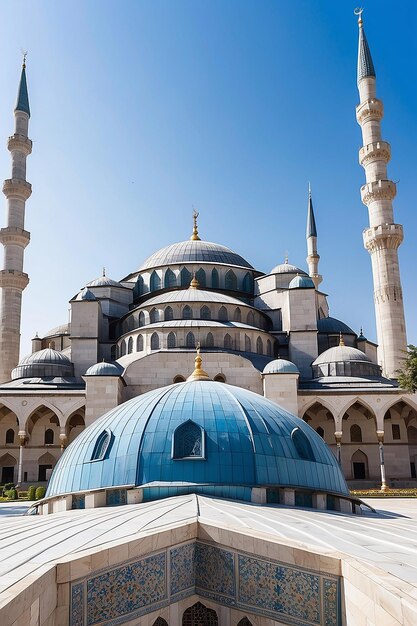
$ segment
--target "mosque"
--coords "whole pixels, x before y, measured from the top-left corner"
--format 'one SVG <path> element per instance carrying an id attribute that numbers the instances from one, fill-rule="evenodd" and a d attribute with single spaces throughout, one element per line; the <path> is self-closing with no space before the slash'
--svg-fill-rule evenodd
<path id="1" fill-rule="evenodd" d="M 48 483 L 47 495 L 32 510 L 39 514 L 3 523 L 0 535 L 0 623 L 5 626 L 168 626 L 251 626 L 320 626 L 417 624 L 415 549 L 410 516 L 393 516 L 382 527 L 349 492 L 348 484 L 411 485 L 416 477 L 417 443 L 417 398 L 400 389 L 395 378 L 407 343 L 397 250 L 403 238 L 402 226 L 394 223 L 392 203 L 397 187 L 386 175 L 391 146 L 381 139 L 382 102 L 376 96 L 376 74 L 359 10 L 358 103 L 356 113 L 364 142 L 358 156 L 367 176 L 360 195 L 369 212 L 369 226 L 364 232 L 364 245 L 371 254 L 378 346 L 329 314 L 327 295 L 320 290 L 318 239 L 311 193 L 307 205 L 307 271 L 284 261 L 265 274 L 228 247 L 204 240 L 195 211 L 191 238 L 162 248 L 118 281 L 103 273 L 70 299 L 72 321 L 32 340 L 32 353 L 19 360 L 22 293 L 30 278 L 23 270 L 24 251 L 31 237 L 24 227 L 25 204 L 32 192 L 26 177 L 26 159 L 33 147 L 28 136 L 30 109 L 24 62 L 15 111 L 15 132 L 8 140 L 13 172 L 2 188 L 7 200 L 7 226 L 1 229 L 5 268 L 1 271 L 0 378 L 0 452 L 1 482 Z"/>

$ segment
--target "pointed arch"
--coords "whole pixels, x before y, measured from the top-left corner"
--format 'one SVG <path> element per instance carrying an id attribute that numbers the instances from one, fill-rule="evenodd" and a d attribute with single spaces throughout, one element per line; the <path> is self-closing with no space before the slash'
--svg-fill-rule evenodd
<path id="1" fill-rule="evenodd" d="M 245 334 L 245 350 L 246 352 L 250 352 L 252 351 L 251 344 L 251 340 L 249 336 Z"/>
<path id="2" fill-rule="evenodd" d="M 164 280 L 164 287 L 167 288 L 171 288 L 175 287 L 177 283 L 175 273 L 169 268 L 168 268 L 165 273 Z"/>
<path id="3" fill-rule="evenodd" d="M 206 274 L 204 270 L 205 269 L 200 268 L 196 273 L 196 278 L 199 284 L 200 288 L 205 288 L 206 286 Z"/>
<path id="4" fill-rule="evenodd" d="M 258 336 L 256 344 L 256 348 L 257 354 L 263 354 L 263 342 L 261 337 L 259 336 Z"/>
<path id="5" fill-rule="evenodd" d="M 233 347 L 233 345 L 232 338 L 229 333 L 227 333 L 224 338 L 224 348 L 227 349 L 232 349 Z"/>
<path id="6" fill-rule="evenodd" d="M 68 443 L 71 443 L 85 428 L 85 405 L 75 411 L 68 417 L 65 428 L 68 439 Z"/>
<path id="7" fill-rule="evenodd" d="M 32 444 L 34 444 L 33 438 L 36 435 L 37 442 L 42 445 L 44 444 L 44 433 L 47 428 L 51 428 L 57 435 L 60 425 L 64 426 L 62 413 L 55 407 L 51 406 L 43 398 L 43 403 L 34 409 L 31 412 L 26 421 L 25 429 L 28 434 L 32 436 Z"/>
<path id="8" fill-rule="evenodd" d="M 185 319 L 192 319 L 193 317 L 193 312 L 190 306 L 189 305 L 185 305 L 182 311 L 182 318 Z"/>
<path id="9" fill-rule="evenodd" d="M 238 626 L 253 626 L 251 621 L 245 616 L 245 617 L 240 620 L 237 625 Z"/>
<path id="10" fill-rule="evenodd" d="M 251 273 L 247 272 L 244 277 L 243 281 L 242 286 L 243 291 L 247 293 L 253 293 L 253 278 Z"/>
<path id="11" fill-rule="evenodd" d="M 230 270 L 226 273 L 225 278 L 225 289 L 227 290 L 231 290 L 236 291 L 237 289 L 237 279 L 236 274 L 232 271 L 234 270 Z"/>
<path id="12" fill-rule="evenodd" d="M 368 457 L 363 451 L 359 449 L 352 455 L 351 460 L 351 472 L 352 478 L 356 480 L 367 479 L 369 478 L 369 472 Z"/>
<path id="13" fill-rule="evenodd" d="M 155 291 L 161 289 L 161 279 L 158 273 L 154 270 L 151 275 L 150 280 L 150 291 Z"/>
<path id="14" fill-rule="evenodd" d="M 139 334 L 136 341 L 136 351 L 139 352 L 143 351 L 144 347 L 144 342 L 143 335 L 141 334 Z"/>
<path id="15" fill-rule="evenodd" d="M 371 417 L 376 420 L 375 416 L 375 412 L 372 406 L 362 397 L 356 396 L 356 397 L 347 402 L 344 408 L 339 413 L 345 416 L 349 411 L 349 409 L 356 408 L 360 406 L 369 413 L 365 416 L 369 418 Z"/>
<path id="16" fill-rule="evenodd" d="M 215 347 L 214 346 L 214 338 L 212 333 L 210 331 L 207 335 L 206 340 L 206 347 L 211 348 Z"/>
<path id="17" fill-rule="evenodd" d="M 173 459 L 200 458 L 204 458 L 205 450 L 204 432 L 203 428 L 191 420 L 187 420 L 186 422 L 178 426 L 173 433 L 172 454 Z"/>
<path id="18" fill-rule="evenodd" d="M 5 439 L 5 443 L 8 444 L 14 444 L 15 437 L 15 433 L 14 429 L 11 428 L 6 431 Z"/>
<path id="19" fill-rule="evenodd" d="M 208 608 L 199 601 L 192 606 L 187 609 L 183 614 L 182 622 L 182 626 L 194 626 L 198 624 L 206 626 L 218 626 L 218 619 L 216 611 Z"/>
<path id="20" fill-rule="evenodd" d="M 212 272 L 211 273 L 211 285 L 213 289 L 215 289 L 219 288 L 219 276 L 218 272 L 216 268 L 213 268 Z"/>
<path id="21" fill-rule="evenodd" d="M 254 314 L 252 311 L 249 311 L 247 315 L 247 324 L 251 326 L 253 326 L 255 325 Z"/>
<path id="22" fill-rule="evenodd" d="M 154 332 L 151 336 L 151 350 L 159 350 L 160 346 L 160 342 L 158 333 Z"/>
<path id="23" fill-rule="evenodd" d="M 172 349 L 176 348 L 176 337 L 175 333 L 171 331 L 168 335 L 167 338 L 167 347 L 168 349 Z"/>
<path id="24" fill-rule="evenodd" d="M 51 428 L 47 428 L 44 435 L 44 444 L 47 445 L 53 445 L 54 443 L 54 432 Z"/>
<path id="25" fill-rule="evenodd" d="M 161 617 L 159 617 L 154 621 L 153 626 L 168 626 L 168 624 L 166 620 Z"/>
<path id="26" fill-rule="evenodd" d="M 218 317 L 219 320 L 222 321 L 228 321 L 228 314 L 227 310 L 225 306 L 221 306 L 219 310 Z"/>
<path id="27" fill-rule="evenodd" d="M 150 312 L 150 322 L 151 324 L 159 322 L 159 311 L 154 307 L 153 307 Z"/>
<path id="28" fill-rule="evenodd" d="M 361 427 L 357 424 L 353 424 L 350 428 L 350 441 L 353 443 L 361 443 L 362 441 L 362 431 Z"/>
<path id="29" fill-rule="evenodd" d="M 145 313 L 142 311 L 141 311 L 138 318 L 139 322 L 139 327 L 141 327 L 145 325 Z"/>
<path id="30" fill-rule="evenodd" d="M 126 344 L 125 340 L 122 340 L 120 346 L 120 353 L 122 357 L 126 355 Z"/>
<path id="31" fill-rule="evenodd" d="M 164 321 L 169 321 L 173 320 L 173 310 L 171 306 L 167 306 L 164 311 Z"/>
<path id="32" fill-rule="evenodd" d="M 138 297 L 144 293 L 144 284 L 143 277 L 140 275 L 139 275 L 136 282 L 134 289 L 134 297 Z"/>
<path id="33" fill-rule="evenodd" d="M 183 375 L 176 375 L 173 380 L 173 383 L 176 383 L 185 382 L 186 379 L 185 378 Z"/>
<path id="34" fill-rule="evenodd" d="M 181 269 L 180 276 L 180 281 L 181 287 L 183 287 L 188 288 L 190 285 L 192 277 L 191 272 L 185 267 Z"/>
<path id="35" fill-rule="evenodd" d="M 238 306 L 235 310 L 234 315 L 234 321 L 239 322 L 241 322 L 242 317 L 241 314 L 241 310 Z"/>
<path id="36" fill-rule="evenodd" d="M 194 332 L 188 332 L 186 336 L 186 347 L 194 349 L 196 345 L 195 337 L 193 333 Z"/>
<path id="37" fill-rule="evenodd" d="M 205 305 L 201 307 L 200 312 L 200 318 L 206 320 L 210 320 L 211 318 L 211 313 L 209 307 L 206 305 Z"/>
<path id="38" fill-rule="evenodd" d="M 128 343 L 127 353 L 130 354 L 133 352 L 133 338 L 129 336 Z"/>

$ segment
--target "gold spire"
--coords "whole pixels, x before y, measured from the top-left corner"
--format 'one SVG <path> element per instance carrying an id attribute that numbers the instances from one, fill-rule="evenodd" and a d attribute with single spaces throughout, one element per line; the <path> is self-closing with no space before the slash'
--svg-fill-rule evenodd
<path id="1" fill-rule="evenodd" d="M 364 9 L 362 8 L 355 8 L 354 10 L 354 14 L 358 16 L 358 23 L 359 27 L 362 27 L 363 24 L 362 15 Z"/>
<path id="2" fill-rule="evenodd" d="M 200 344 L 198 341 L 196 348 L 197 354 L 195 358 L 195 368 L 193 372 L 187 379 L 187 381 L 210 380 L 209 375 L 201 368 L 202 362 L 202 358 L 200 355 Z"/>
<path id="3" fill-rule="evenodd" d="M 342 333 L 343 332 L 340 332 L 339 337 L 339 347 L 343 347 L 345 346 L 344 339 Z"/>
<path id="4" fill-rule="evenodd" d="M 190 283 L 189 288 L 192 289 L 198 289 L 200 286 L 198 279 L 196 277 L 196 273 L 195 270 L 193 273 L 193 277 Z"/>
<path id="5" fill-rule="evenodd" d="M 193 215 L 193 221 L 194 223 L 193 228 L 193 232 L 190 238 L 190 240 L 195 241 L 200 241 L 200 238 L 198 234 L 198 228 L 197 219 L 199 215 L 199 211 L 198 213 L 194 208 Z"/>

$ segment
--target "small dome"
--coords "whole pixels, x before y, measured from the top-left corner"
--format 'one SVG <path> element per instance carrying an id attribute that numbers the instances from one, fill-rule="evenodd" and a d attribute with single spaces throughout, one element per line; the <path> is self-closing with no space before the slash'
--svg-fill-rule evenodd
<path id="1" fill-rule="evenodd" d="M 80 301 L 92 301 L 96 300 L 96 298 L 92 291 L 86 287 L 80 291 L 76 297 L 75 300 Z"/>
<path id="2" fill-rule="evenodd" d="M 312 365 L 313 371 L 313 378 L 317 378 L 330 376 L 361 377 L 365 378 L 370 377 L 381 377 L 381 370 L 380 366 L 372 362 L 365 353 L 358 349 L 340 344 L 339 346 L 330 348 L 319 355 Z"/>
<path id="3" fill-rule="evenodd" d="M 141 307 L 147 307 L 162 304 L 176 302 L 196 302 L 219 303 L 240 306 L 250 306 L 236 298 L 226 295 L 220 292 L 212 291 L 208 291 L 200 289 L 186 289 L 184 290 L 178 290 L 167 292 L 151 298 L 145 301 L 141 305 Z"/>
<path id="4" fill-rule="evenodd" d="M 282 374 L 293 373 L 300 374 L 299 370 L 296 365 L 292 362 L 284 359 L 279 358 L 272 361 L 266 365 L 263 371 L 263 374 Z"/>
<path id="5" fill-rule="evenodd" d="M 123 368 L 117 363 L 100 362 L 88 368 L 85 374 L 87 376 L 119 376 L 123 373 Z"/>
<path id="6" fill-rule="evenodd" d="M 273 274 L 289 274 L 291 273 L 303 275 L 307 275 L 305 271 L 287 262 L 284 263 L 280 264 L 279 264 L 272 269 L 270 273 Z"/>
<path id="7" fill-rule="evenodd" d="M 140 266 L 139 271 L 168 265 L 198 263 L 208 263 L 218 265 L 236 266 L 250 269 L 254 269 L 243 257 L 224 246 L 215 243 L 199 240 L 187 240 L 187 241 L 176 243 L 163 248 L 153 254 Z"/>
<path id="8" fill-rule="evenodd" d="M 310 277 L 297 275 L 293 278 L 289 284 L 289 289 L 301 288 L 305 289 L 306 288 L 315 288 L 314 282 L 313 281 Z"/>
<path id="9" fill-rule="evenodd" d="M 347 325 L 343 322 L 335 318 L 331 317 L 327 317 L 318 320 L 317 323 L 318 333 L 335 334 L 347 334 L 356 335 L 356 333 Z"/>
<path id="10" fill-rule="evenodd" d="M 86 287 L 111 287 L 109 286 L 118 287 L 124 287 L 121 283 L 114 280 L 110 278 L 105 275 L 102 275 L 96 279 L 87 283 Z"/>
<path id="11" fill-rule="evenodd" d="M 276 488 L 280 486 L 309 489 L 345 495 L 349 493 L 337 460 L 320 436 L 302 420 L 286 411 L 273 402 L 257 394 L 241 388 L 209 380 L 193 380 L 146 392 L 124 403 L 95 421 L 70 444 L 56 465 L 48 486 L 47 497 L 93 489 L 131 485 L 141 486 L 144 490 L 144 500 L 152 500 L 182 493 L 181 489 L 191 492 L 228 497 L 232 494 L 238 499 L 251 501 L 251 488 L 258 486 Z"/>
<path id="12" fill-rule="evenodd" d="M 62 353 L 51 348 L 47 348 L 33 353 L 23 358 L 19 363 L 17 367 L 13 369 L 11 376 L 13 380 L 20 378 L 45 377 L 73 377 L 73 366 L 70 360 Z"/>
<path id="13" fill-rule="evenodd" d="M 368 363 L 369 359 L 365 353 L 355 348 L 347 346 L 336 346 L 329 349 L 320 354 L 317 358 L 313 363 L 313 366 L 331 362 L 364 361 Z"/>

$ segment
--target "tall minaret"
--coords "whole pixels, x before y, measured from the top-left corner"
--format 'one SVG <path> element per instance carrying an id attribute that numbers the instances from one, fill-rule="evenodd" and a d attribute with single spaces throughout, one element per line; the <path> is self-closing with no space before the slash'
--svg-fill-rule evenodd
<path id="1" fill-rule="evenodd" d="M 363 145 L 359 152 L 359 162 L 365 170 L 366 184 L 361 187 L 361 200 L 368 207 L 370 227 L 365 230 L 363 235 L 365 247 L 371 255 L 373 277 L 378 347 L 378 360 L 385 376 L 395 378 L 406 348 L 406 334 L 402 293 L 397 250 L 403 239 L 403 230 L 401 225 L 394 223 L 392 201 L 396 194 L 396 184 L 387 178 L 387 164 L 390 159 L 390 145 L 381 139 L 381 120 L 383 116 L 383 104 L 376 96 L 376 75 L 362 20 L 362 10 L 355 10 L 358 16 L 359 38 L 357 79 L 360 101 L 356 109 L 357 120 L 362 129 Z"/>
<path id="2" fill-rule="evenodd" d="M 322 280 L 322 276 L 318 272 L 318 266 L 320 257 L 317 251 L 317 232 L 314 214 L 312 199 L 311 189 L 309 184 L 308 204 L 306 236 L 307 244 L 307 253 L 308 255 L 306 259 L 309 270 L 309 275 L 312 279 L 317 289 Z"/>
<path id="3" fill-rule="evenodd" d="M 16 106 L 14 111 L 15 121 L 15 132 L 8 140 L 8 148 L 11 154 L 12 164 L 12 173 L 11 178 L 4 181 L 3 192 L 7 199 L 6 215 L 7 219 L 7 227 L 0 230 L 0 241 L 4 247 L 4 269 L 0 271 L 1 300 L 0 305 L 0 383 L 10 380 L 11 371 L 17 364 L 19 360 L 22 293 L 29 281 L 28 275 L 23 272 L 23 262 L 24 250 L 30 239 L 30 234 L 24 229 L 25 203 L 31 194 L 31 186 L 26 180 L 26 159 L 32 149 L 32 143 L 28 136 L 28 124 L 30 116 L 30 112 L 25 70 L 26 66 L 24 57 Z"/>

